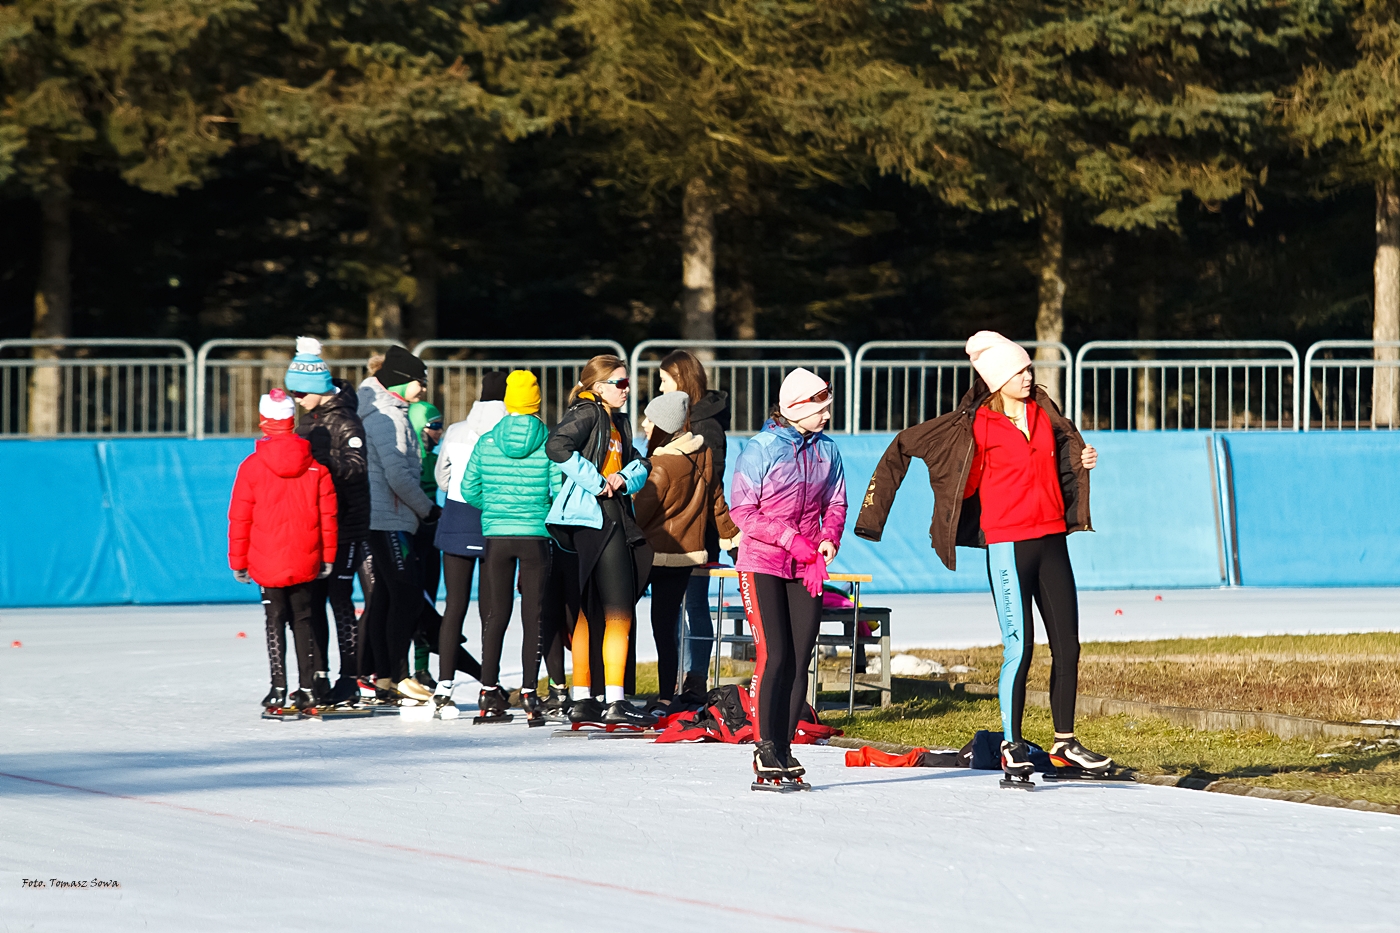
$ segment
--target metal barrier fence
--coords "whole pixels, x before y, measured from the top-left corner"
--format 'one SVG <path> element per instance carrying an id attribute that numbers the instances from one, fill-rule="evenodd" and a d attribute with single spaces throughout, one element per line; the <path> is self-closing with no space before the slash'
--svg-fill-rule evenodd
<path id="1" fill-rule="evenodd" d="M 638 344 L 632 352 L 630 370 L 633 382 L 630 402 L 634 431 L 640 430 L 641 413 L 656 391 L 660 359 L 670 350 L 681 348 L 693 351 L 705 364 L 710 388 L 729 394 L 731 420 L 730 431 L 741 433 L 757 433 L 777 401 L 781 382 L 790 371 L 804 366 L 830 383 L 834 397 L 830 430 L 835 433 L 850 433 L 852 405 L 852 357 L 849 349 L 838 341 L 786 341 L 778 340 L 732 341 L 649 340 Z M 782 355 L 776 358 L 759 351 L 777 351 Z"/>
<path id="2" fill-rule="evenodd" d="M 194 352 L 184 341 L 172 339 L 17 339 L 0 341 L 0 436 L 76 436 L 111 435 L 134 436 L 184 435 L 191 432 L 193 417 L 188 389 L 194 373 Z M 19 350 L 28 351 L 24 357 L 8 356 Z"/>
<path id="3" fill-rule="evenodd" d="M 1337 340 L 1314 343 L 1301 364 L 1296 349 L 1282 341 L 1096 341 L 1083 345 L 1072 361 L 1064 344 L 1022 341 L 1027 348 L 1052 348 L 1058 359 L 1038 362 L 1037 382 L 1063 384 L 1067 410 L 1084 430 L 1370 430 L 1400 428 L 1400 341 Z M 295 340 L 210 340 L 195 352 L 180 339 L 0 340 L 0 436 L 255 436 L 258 396 L 283 382 Z M 835 341 L 655 341 L 639 343 L 630 356 L 634 424 L 655 391 L 660 357 L 674 348 L 689 348 L 704 359 L 712 387 L 730 393 L 733 432 L 757 432 L 776 400 L 781 379 L 794 368 L 805 365 L 833 384 L 833 432 L 898 431 L 952 410 L 972 381 L 962 341 L 874 341 L 854 353 Z M 415 350 L 428 367 L 430 396 L 449 423 L 464 418 L 478 394 L 481 375 L 495 369 L 528 368 L 540 378 L 543 419 L 555 423 L 587 357 L 604 352 L 627 358 L 615 341 L 423 341 Z M 383 340 L 324 340 L 322 349 L 334 375 L 358 385 L 370 351 L 380 352 L 391 343 Z"/>
<path id="4" fill-rule="evenodd" d="M 1083 344 L 1075 358 L 1075 423 L 1083 430 L 1295 430 L 1299 429 L 1299 359 L 1296 349 L 1284 341 L 1096 341 Z M 1095 353 L 1114 352 L 1118 359 L 1092 359 Z"/>
<path id="5" fill-rule="evenodd" d="M 568 397 L 588 359 L 595 355 L 610 353 L 625 361 L 626 355 L 622 345 L 610 340 L 430 340 L 417 344 L 413 352 L 425 360 L 429 376 L 429 397 L 441 411 L 447 424 L 464 419 L 477 398 L 482 375 L 493 370 L 527 369 L 535 373 L 541 389 L 541 418 L 552 427 L 566 409 Z"/>
<path id="6" fill-rule="evenodd" d="M 1400 426 L 1400 341 L 1329 340 L 1316 342 L 1307 350 L 1303 366 L 1305 378 L 1303 430 L 1393 430 Z"/>
<path id="7" fill-rule="evenodd" d="M 259 434 L 258 399 L 273 387 L 283 385 L 287 367 L 295 351 L 294 338 L 267 339 L 215 339 L 203 344 L 197 353 L 195 387 L 195 436 L 255 436 Z M 333 376 L 356 386 L 366 374 L 367 352 L 342 356 L 335 351 L 350 349 L 381 351 L 397 341 L 357 339 L 322 340 L 323 354 Z"/>
<path id="8" fill-rule="evenodd" d="M 954 410 L 972 384 L 974 372 L 964 349 L 965 341 L 876 341 L 861 345 L 854 358 L 854 412 L 853 432 L 898 431 Z M 1055 350 L 1058 360 L 1034 360 L 1036 382 L 1047 387 L 1053 397 L 1059 399 L 1061 388 L 1069 390 L 1072 358 L 1068 347 L 1059 342 L 1019 341 L 1020 345 L 1032 351 L 1043 348 Z"/>

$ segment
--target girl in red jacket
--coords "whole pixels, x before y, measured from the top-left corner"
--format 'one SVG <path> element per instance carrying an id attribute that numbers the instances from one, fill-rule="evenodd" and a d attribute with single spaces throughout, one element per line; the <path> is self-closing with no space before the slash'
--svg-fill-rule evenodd
<path id="1" fill-rule="evenodd" d="M 275 388 L 259 402 L 260 426 L 265 435 L 238 469 L 229 510 L 229 564 L 239 582 L 256 582 L 262 590 L 272 687 L 262 705 L 267 708 L 287 707 L 284 631 L 288 622 L 292 624 L 299 671 L 299 686 L 290 703 L 298 709 L 314 707 L 329 691 L 324 658 L 320 656 L 312 631 L 314 581 L 329 576 L 335 560 L 338 536 L 336 496 L 331 473 L 312 458 L 310 442 L 294 434 L 295 406 L 282 390 Z"/>
<path id="2" fill-rule="evenodd" d="M 1050 680 L 1051 706 L 1055 735 L 1050 754 L 1054 765 L 1106 773 L 1112 760 L 1085 748 L 1073 735 L 1079 646 L 1076 586 L 1066 544 L 1067 526 L 1056 441 L 1048 415 L 1034 400 L 1030 357 L 1021 346 L 992 331 L 981 331 L 967 341 L 966 350 L 978 375 L 992 393 L 976 412 L 973 427 L 975 450 L 963 498 L 979 497 L 981 529 L 987 543 L 989 576 L 1005 650 L 998 687 L 1004 737 L 1001 748 L 1003 768 L 1011 776 L 1025 778 L 1034 771 L 1021 731 L 1027 678 L 1033 654 L 1032 598 L 1040 610 L 1053 656 Z M 1085 470 L 1096 466 L 1097 452 L 1086 444 L 1080 457 Z"/>

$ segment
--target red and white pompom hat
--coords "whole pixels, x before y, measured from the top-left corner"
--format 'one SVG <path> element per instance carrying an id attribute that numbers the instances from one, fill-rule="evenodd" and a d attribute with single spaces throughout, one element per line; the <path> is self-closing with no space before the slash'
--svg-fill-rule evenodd
<path id="1" fill-rule="evenodd" d="M 294 429 L 295 415 L 295 405 L 292 399 L 280 388 L 273 387 L 269 393 L 261 397 L 259 405 L 260 427 L 265 434 L 288 433 Z"/>

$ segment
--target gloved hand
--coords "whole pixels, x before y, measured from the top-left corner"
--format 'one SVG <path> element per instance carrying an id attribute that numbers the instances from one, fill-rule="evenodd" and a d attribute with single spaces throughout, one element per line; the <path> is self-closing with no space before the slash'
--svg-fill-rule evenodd
<path id="1" fill-rule="evenodd" d="M 241 570 L 233 570 L 233 574 L 237 582 L 244 584 L 252 583 L 252 581 L 246 569 Z"/>
<path id="2" fill-rule="evenodd" d="M 802 580 L 808 592 L 814 597 L 821 597 L 823 590 L 823 584 L 829 577 L 825 558 L 818 553 L 812 562 L 802 567 Z"/>
<path id="3" fill-rule="evenodd" d="M 438 522 L 442 513 L 442 507 L 434 503 L 430 509 L 429 513 L 422 520 L 423 524 L 434 525 Z"/>
<path id="4" fill-rule="evenodd" d="M 318 575 L 317 579 L 324 579 L 330 576 L 333 570 L 334 566 L 332 563 L 323 563 L 321 571 Z"/>
<path id="5" fill-rule="evenodd" d="M 788 550 L 799 565 L 810 564 L 818 556 L 816 549 L 810 541 L 800 534 L 794 536 L 789 545 Z"/>

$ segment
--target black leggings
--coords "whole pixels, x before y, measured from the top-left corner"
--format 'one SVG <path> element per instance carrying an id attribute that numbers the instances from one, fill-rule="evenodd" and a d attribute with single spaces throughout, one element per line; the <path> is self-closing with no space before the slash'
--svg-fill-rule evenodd
<path id="1" fill-rule="evenodd" d="M 477 562 L 477 557 L 464 557 L 444 552 L 442 556 L 443 572 L 447 594 L 445 611 L 439 634 L 438 644 L 440 680 L 452 680 L 455 675 L 454 659 L 457 646 L 461 643 L 461 637 L 464 621 L 470 603 L 472 582 Z"/>
<path id="2" fill-rule="evenodd" d="M 1049 685 L 1053 723 L 1056 734 L 1073 735 L 1080 644 L 1078 629 L 1077 591 L 1064 532 L 1024 541 L 993 544 L 988 547 L 988 573 L 1003 639 L 1003 663 L 998 685 L 1004 732 L 1011 741 L 1020 740 L 1027 679 L 1032 661 L 1034 642 L 1032 598 L 1039 609 L 1053 656 Z"/>
<path id="3" fill-rule="evenodd" d="M 311 690 L 314 674 L 318 669 L 316 662 L 316 643 L 312 632 L 314 585 L 310 582 L 284 587 L 261 587 L 262 600 L 265 610 L 265 627 L 272 685 L 285 688 L 287 685 L 285 666 L 285 627 L 290 625 L 293 632 L 298 666 L 299 686 L 303 689 Z"/>
<path id="4" fill-rule="evenodd" d="M 580 611 L 580 596 L 578 578 L 579 565 L 576 554 L 566 551 L 551 539 L 550 543 L 551 563 L 543 600 L 540 639 L 542 656 L 551 682 L 561 688 L 565 683 L 564 656 L 565 636 L 572 633 Z"/>
<path id="5" fill-rule="evenodd" d="M 374 584 L 364 616 L 369 650 L 361 662 L 361 673 L 391 678 L 396 683 L 409 677 L 408 650 L 423 610 L 423 597 L 418 565 L 414 558 L 411 535 L 406 532 L 372 530 L 368 539 L 374 564 Z"/>
<path id="6" fill-rule="evenodd" d="M 590 573 L 581 585 L 581 600 L 584 618 L 582 627 L 576 624 L 574 636 L 574 661 L 575 683 L 581 686 L 581 667 L 585 668 L 590 682 L 597 685 L 596 661 L 600 644 L 604 687 L 625 687 L 627 664 L 635 621 L 636 577 L 633 554 L 620 520 L 620 507 L 611 500 L 600 500 L 606 519 L 603 529 L 581 528 L 574 533 L 580 552 L 598 554 Z M 589 650 L 586 662 L 580 655 L 585 644 Z"/>
<path id="7" fill-rule="evenodd" d="M 368 544 L 365 540 L 339 541 L 334 568 L 330 577 L 313 582 L 313 633 L 317 643 L 319 670 L 327 670 L 329 633 L 326 606 L 328 598 L 335 621 L 340 661 L 340 676 L 355 676 L 359 671 L 357 659 L 358 623 L 355 613 L 353 598 L 354 577 L 368 554 Z"/>
<path id="8" fill-rule="evenodd" d="M 651 625 L 658 656 L 659 699 L 668 700 L 674 698 L 680 656 L 677 620 L 693 574 L 693 567 L 652 566 L 650 577 L 651 597 Z"/>
<path id="9" fill-rule="evenodd" d="M 740 593 L 747 619 L 755 641 L 756 661 L 751 690 L 758 717 L 755 741 L 773 741 L 781 760 L 786 756 L 805 705 L 808 682 L 807 674 L 819 629 L 821 616 L 821 598 L 808 593 L 802 581 L 746 571 L 739 574 Z"/>
<path id="10" fill-rule="evenodd" d="M 481 576 L 480 607 L 482 622 L 483 653 L 481 682 L 485 686 L 496 686 L 499 681 L 499 669 L 504 637 L 509 624 L 514 604 L 517 564 L 519 569 L 523 634 L 522 647 L 522 690 L 535 690 L 537 686 L 541 646 L 540 627 L 545 586 L 549 575 L 550 561 L 549 539 L 536 536 L 487 536 Z"/>

